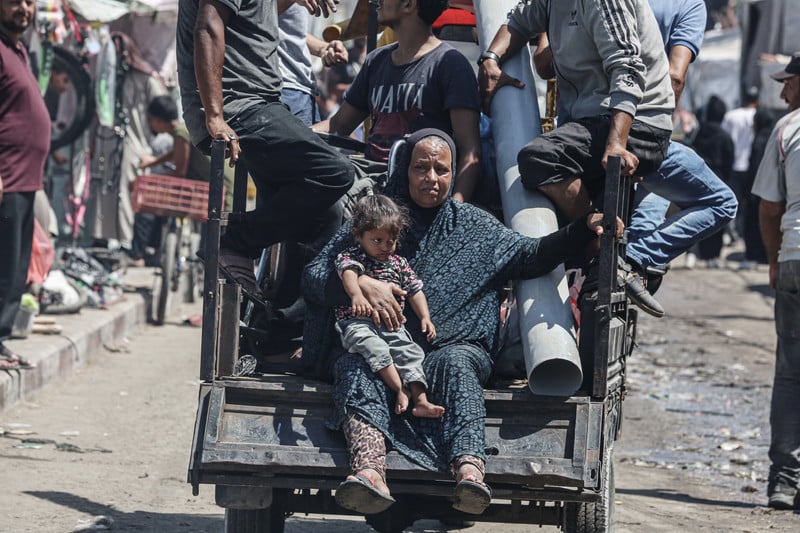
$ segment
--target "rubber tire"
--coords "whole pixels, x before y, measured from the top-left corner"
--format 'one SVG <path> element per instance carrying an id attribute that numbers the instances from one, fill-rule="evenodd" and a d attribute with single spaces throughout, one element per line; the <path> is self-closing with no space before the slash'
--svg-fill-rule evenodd
<path id="1" fill-rule="evenodd" d="M 176 259 L 178 240 L 177 233 L 173 230 L 167 232 L 164 242 L 163 253 L 161 259 L 161 277 L 154 321 L 156 325 L 163 325 L 166 316 L 167 306 L 171 289 L 171 281 L 173 277 L 176 266 Z"/>
<path id="2" fill-rule="evenodd" d="M 565 504 L 563 528 L 564 533 L 610 533 L 614 531 L 614 508 L 615 490 L 614 477 L 613 450 L 611 446 L 606 451 L 601 474 L 602 491 L 600 501 L 588 503 L 569 502 Z"/>
<path id="3" fill-rule="evenodd" d="M 273 495 L 273 504 L 267 509 L 243 510 L 226 508 L 225 512 L 224 533 L 284 533 L 287 504 L 287 496 L 286 489 L 279 490 L 275 489 Z"/>
<path id="4" fill-rule="evenodd" d="M 201 240 L 199 224 L 196 224 L 192 221 L 184 221 L 188 225 L 185 231 L 189 231 L 188 240 L 188 254 L 185 261 L 185 267 L 188 278 L 185 296 L 185 303 L 194 303 L 200 295 L 200 290 L 202 289 L 201 268 L 201 262 L 197 260 L 197 253 L 199 249 Z"/>
<path id="5" fill-rule="evenodd" d="M 67 73 L 77 95 L 77 100 L 75 112 L 75 120 L 64 130 L 60 136 L 51 138 L 51 151 L 70 144 L 76 140 L 87 129 L 94 117 L 95 111 L 94 89 L 90 75 L 83 66 L 80 59 L 68 50 L 60 46 L 53 46 L 53 64 L 58 63 Z"/>

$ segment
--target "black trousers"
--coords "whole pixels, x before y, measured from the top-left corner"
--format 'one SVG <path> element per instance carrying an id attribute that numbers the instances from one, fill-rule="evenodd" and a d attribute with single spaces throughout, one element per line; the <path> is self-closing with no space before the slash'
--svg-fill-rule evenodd
<path id="1" fill-rule="evenodd" d="M 19 308 L 21 298 L 26 288 L 27 275 L 31 257 L 34 222 L 34 200 L 35 192 L 6 192 L 0 204 L 0 342 L 10 336 L 14 321 Z"/>
<path id="2" fill-rule="evenodd" d="M 245 213 L 241 221 L 229 225 L 221 241 L 221 247 L 238 251 L 256 258 L 262 249 L 272 244 L 286 240 L 299 241 L 307 240 L 320 230 L 325 211 L 348 191 L 354 180 L 354 170 L 347 158 L 328 145 L 296 117 L 279 101 L 250 107 L 228 123 L 239 136 L 243 160 L 256 185 L 261 201 L 255 210 Z"/>

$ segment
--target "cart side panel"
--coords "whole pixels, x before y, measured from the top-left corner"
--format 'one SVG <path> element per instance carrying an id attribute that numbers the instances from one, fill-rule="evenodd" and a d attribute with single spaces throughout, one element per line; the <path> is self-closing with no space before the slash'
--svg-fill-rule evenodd
<path id="1" fill-rule="evenodd" d="M 348 460 L 342 433 L 327 428 L 325 423 L 332 413 L 331 386 L 292 376 L 275 375 L 256 380 L 219 380 L 206 386 L 208 407 L 197 414 L 205 417 L 203 447 L 192 467 L 200 473 L 249 473 L 264 476 L 294 475 L 300 467 L 305 475 L 339 479 L 348 472 Z M 507 483 L 521 483 L 533 487 L 556 485 L 572 487 L 595 487 L 602 431 L 603 405 L 585 398 L 558 399 L 536 398 L 523 388 L 515 391 L 486 391 L 487 479 Z M 388 458 L 389 476 L 396 479 L 445 480 L 442 473 L 425 471 L 393 452 Z"/>

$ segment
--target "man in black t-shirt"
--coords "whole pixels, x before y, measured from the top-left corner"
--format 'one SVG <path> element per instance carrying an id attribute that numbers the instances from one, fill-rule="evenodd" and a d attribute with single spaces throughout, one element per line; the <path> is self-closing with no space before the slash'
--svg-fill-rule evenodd
<path id="1" fill-rule="evenodd" d="M 453 197 L 460 201 L 470 201 L 479 177 L 480 142 L 479 133 L 479 115 L 480 105 L 476 78 L 469 61 L 459 52 L 433 35 L 432 25 L 447 6 L 447 0 L 386 0 L 377 7 L 378 23 L 391 28 L 398 41 L 371 52 L 347 93 L 341 106 L 331 118 L 316 125 L 314 129 L 348 136 L 369 115 L 372 119 L 372 128 L 367 139 L 367 157 L 376 161 L 386 161 L 392 143 L 406 134 L 425 128 L 438 128 L 452 135 L 456 143 L 458 157 Z"/>

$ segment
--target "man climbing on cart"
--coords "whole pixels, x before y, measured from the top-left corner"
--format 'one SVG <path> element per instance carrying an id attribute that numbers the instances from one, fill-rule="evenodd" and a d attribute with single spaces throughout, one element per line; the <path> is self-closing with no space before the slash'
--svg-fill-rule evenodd
<path id="1" fill-rule="evenodd" d="M 205 151 L 209 150 L 212 138 L 228 141 L 231 165 L 241 158 L 256 184 L 261 201 L 254 210 L 232 218 L 220 244 L 219 269 L 230 279 L 241 285 L 244 291 L 256 296 L 258 292 L 252 261 L 266 246 L 286 240 L 302 240 L 319 231 L 320 216 L 347 191 L 353 182 L 353 170 L 347 159 L 320 139 L 281 103 L 281 78 L 276 51 L 278 44 L 278 13 L 294 3 L 304 6 L 312 14 L 326 16 L 335 9 L 336 0 L 198 0 L 180 0 L 177 33 L 178 75 L 185 120 L 193 143 Z"/>

